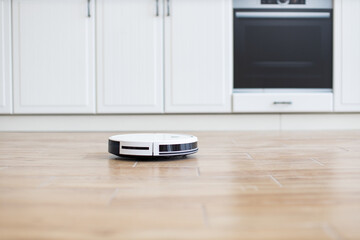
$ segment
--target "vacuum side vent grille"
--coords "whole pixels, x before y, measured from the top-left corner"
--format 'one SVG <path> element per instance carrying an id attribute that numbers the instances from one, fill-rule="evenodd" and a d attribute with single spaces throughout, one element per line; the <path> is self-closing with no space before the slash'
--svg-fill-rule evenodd
<path id="1" fill-rule="evenodd" d="M 159 152 L 168 152 L 183 151 L 195 149 L 197 148 L 197 142 L 193 142 L 193 143 L 182 144 L 164 145 L 160 145 L 159 148 Z"/>

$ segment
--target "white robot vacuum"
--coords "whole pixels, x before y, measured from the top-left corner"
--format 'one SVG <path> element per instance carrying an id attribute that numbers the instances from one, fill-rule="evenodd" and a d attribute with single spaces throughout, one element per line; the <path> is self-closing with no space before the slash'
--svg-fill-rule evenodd
<path id="1" fill-rule="evenodd" d="M 184 156 L 198 152 L 198 141 L 197 137 L 190 135 L 174 134 L 152 133 L 146 134 L 129 134 L 110 136 L 108 144 L 108 149 L 109 153 L 119 156 L 128 157 L 163 157 L 180 156 Z"/>

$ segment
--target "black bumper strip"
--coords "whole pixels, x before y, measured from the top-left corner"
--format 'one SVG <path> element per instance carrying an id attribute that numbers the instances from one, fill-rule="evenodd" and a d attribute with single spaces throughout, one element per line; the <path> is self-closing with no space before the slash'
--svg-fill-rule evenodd
<path id="1" fill-rule="evenodd" d="M 115 155 L 120 156 L 120 142 L 116 141 L 113 141 L 109 139 L 108 146 L 108 152 Z"/>

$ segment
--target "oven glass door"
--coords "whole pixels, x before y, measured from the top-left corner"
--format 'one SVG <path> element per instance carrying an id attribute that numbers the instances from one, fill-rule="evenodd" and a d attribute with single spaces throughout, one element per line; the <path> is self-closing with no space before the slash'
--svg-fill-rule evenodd
<path id="1" fill-rule="evenodd" d="M 332 13 L 328 11 L 326 12 L 270 12 L 260 11 L 254 12 L 234 10 L 234 88 L 332 88 Z"/>

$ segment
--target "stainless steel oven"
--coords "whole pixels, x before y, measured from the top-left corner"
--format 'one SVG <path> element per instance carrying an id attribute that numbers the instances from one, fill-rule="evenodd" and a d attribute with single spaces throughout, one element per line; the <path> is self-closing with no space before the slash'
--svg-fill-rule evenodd
<path id="1" fill-rule="evenodd" d="M 234 89 L 241 89 L 332 89 L 332 58 L 333 32 L 332 27 L 333 23 L 332 0 L 233 0 L 234 12 Z"/>

